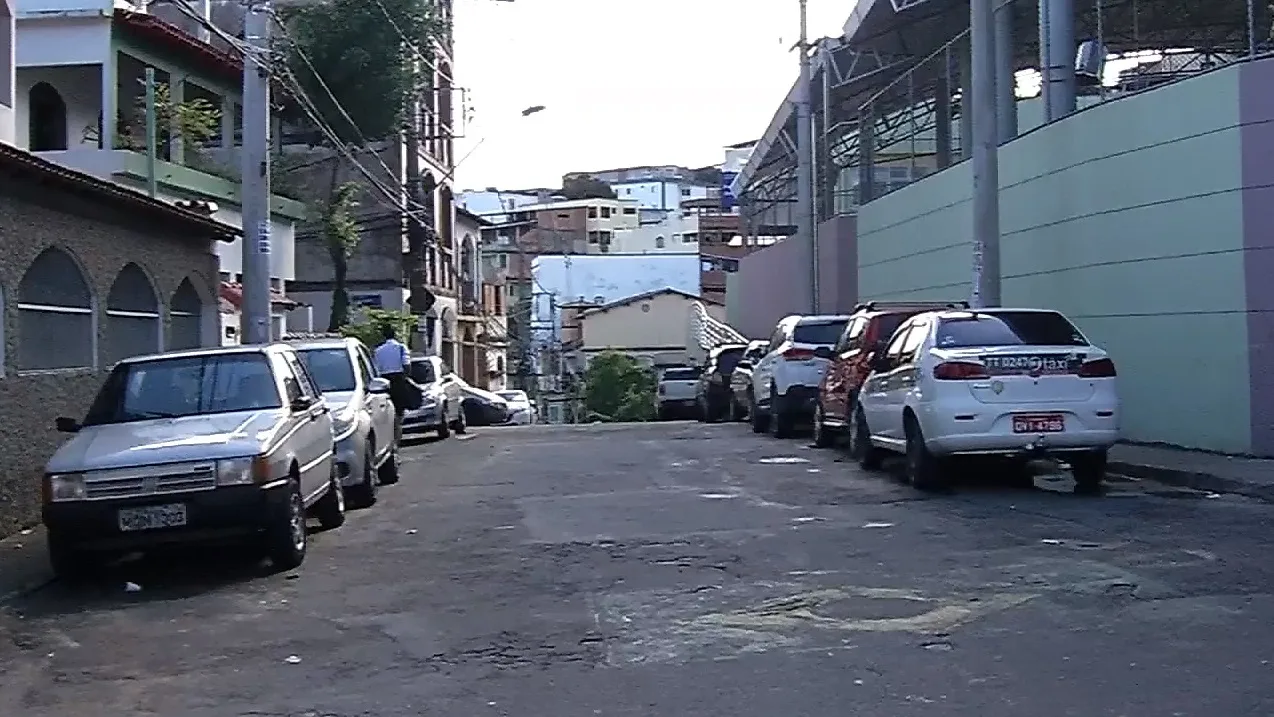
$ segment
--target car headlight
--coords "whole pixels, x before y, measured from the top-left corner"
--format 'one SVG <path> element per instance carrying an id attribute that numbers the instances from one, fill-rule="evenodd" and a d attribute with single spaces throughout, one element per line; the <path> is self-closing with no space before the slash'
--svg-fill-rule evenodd
<path id="1" fill-rule="evenodd" d="M 357 414 L 353 412 L 348 412 L 350 413 L 333 415 L 332 422 L 332 430 L 336 441 L 344 440 L 353 430 L 356 424 Z"/>
<path id="2" fill-rule="evenodd" d="M 51 474 L 46 477 L 47 496 L 50 501 L 56 502 L 84 500 L 87 496 L 84 474 Z"/>
<path id="3" fill-rule="evenodd" d="M 223 486 L 249 485 L 256 482 L 257 460 L 251 457 L 221 460 L 216 462 L 216 485 Z"/>

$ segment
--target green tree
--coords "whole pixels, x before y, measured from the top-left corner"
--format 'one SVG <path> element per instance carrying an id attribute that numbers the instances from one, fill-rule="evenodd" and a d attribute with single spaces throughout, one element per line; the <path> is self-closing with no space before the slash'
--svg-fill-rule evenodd
<path id="1" fill-rule="evenodd" d="M 571 177 L 566 180 L 563 187 L 559 193 L 564 197 L 571 200 L 599 198 L 606 199 L 617 199 L 616 195 L 609 185 L 594 178 L 585 176 L 583 177 Z"/>
<path id="2" fill-rule="evenodd" d="M 430 40 L 444 30 L 432 11 L 431 0 L 334 0 L 290 7 L 281 13 L 292 41 L 286 50 L 288 65 L 307 95 L 312 99 L 322 119 L 344 143 L 362 145 L 394 135 L 402 129 L 407 101 L 415 91 L 426 88 L 417 75 L 418 52 L 429 54 Z M 416 49 L 406 46 L 404 34 Z"/>
<path id="3" fill-rule="evenodd" d="M 394 328 L 400 338 L 407 336 L 415 327 L 416 319 L 411 313 L 377 309 L 366 309 L 361 312 L 361 320 L 345 324 L 339 331 L 346 336 L 357 338 L 371 348 L 381 344 L 384 327 L 389 326 Z"/>
<path id="4" fill-rule="evenodd" d="M 331 200 L 324 205 L 319 212 L 319 233 L 332 261 L 334 272 L 332 299 L 328 331 L 337 331 L 349 322 L 349 295 L 347 287 L 348 263 L 358 245 L 361 236 L 357 222 L 353 215 L 353 209 L 357 205 L 358 183 L 346 182 L 333 192 Z"/>
<path id="5" fill-rule="evenodd" d="M 633 358 L 625 354 L 608 351 L 593 358 L 585 374 L 584 404 L 590 418 L 605 421 L 648 421 L 655 417 L 655 379 L 652 372 Z"/>

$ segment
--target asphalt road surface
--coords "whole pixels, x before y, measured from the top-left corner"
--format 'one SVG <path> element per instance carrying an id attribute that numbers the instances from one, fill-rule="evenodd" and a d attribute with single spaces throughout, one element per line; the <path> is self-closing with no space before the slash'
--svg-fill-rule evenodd
<path id="1" fill-rule="evenodd" d="M 1274 564 L 1270 550 L 1274 505 L 1119 481 L 1103 497 L 1074 496 L 1066 479 L 1042 477 L 1032 489 L 980 481 L 951 495 L 921 496 L 884 474 L 863 475 L 835 452 L 751 434 L 743 425 L 672 424 L 485 429 L 468 438 L 411 448 L 402 484 L 383 490 L 381 503 L 314 541 L 303 568 L 281 575 L 220 555 L 193 554 L 121 565 L 88 586 L 52 585 L 6 606 L 0 630 L 0 714 L 5 717 L 484 716 L 564 717 L 681 715 L 738 717 L 967 715 L 973 717 L 1232 717 L 1274 714 Z"/>

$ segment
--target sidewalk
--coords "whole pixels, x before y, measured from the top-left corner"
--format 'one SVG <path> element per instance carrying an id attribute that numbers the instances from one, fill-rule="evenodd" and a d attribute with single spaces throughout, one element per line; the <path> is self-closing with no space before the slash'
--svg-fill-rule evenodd
<path id="1" fill-rule="evenodd" d="M 38 526 L 7 538 L 0 540 L 0 605 L 10 598 L 43 586 L 54 578 L 48 561 L 44 529 Z"/>
<path id="2" fill-rule="evenodd" d="M 1109 452 L 1109 472 L 1198 490 L 1238 494 L 1274 502 L 1274 460 L 1225 456 L 1165 447 L 1118 445 Z"/>

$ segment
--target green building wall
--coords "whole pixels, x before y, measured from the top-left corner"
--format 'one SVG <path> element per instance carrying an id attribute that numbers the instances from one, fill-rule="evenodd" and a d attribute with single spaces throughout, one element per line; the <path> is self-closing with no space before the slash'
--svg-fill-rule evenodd
<path id="1" fill-rule="evenodd" d="M 1003 303 L 1007 306 L 1056 308 L 1070 316 L 1098 344 L 1110 351 L 1117 363 L 1124 406 L 1123 432 L 1126 439 L 1240 453 L 1250 449 L 1249 400 L 1239 102 L 1239 66 L 1234 66 L 1086 109 L 1061 121 L 1025 134 L 1000 148 Z M 963 299 L 969 297 L 972 274 L 971 167 L 967 161 L 865 205 L 857 218 L 860 299 Z"/>

